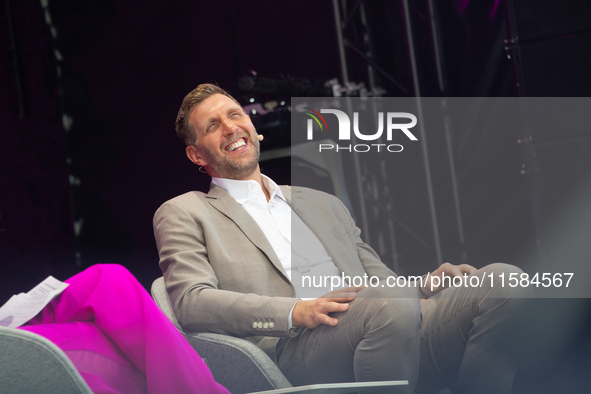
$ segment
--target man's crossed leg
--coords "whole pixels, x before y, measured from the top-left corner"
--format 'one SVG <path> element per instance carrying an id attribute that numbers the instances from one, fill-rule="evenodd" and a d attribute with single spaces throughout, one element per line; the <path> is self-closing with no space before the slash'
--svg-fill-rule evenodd
<path id="1" fill-rule="evenodd" d="M 409 386 L 396 388 L 395 392 L 433 391 L 452 385 L 455 391 L 465 393 L 509 393 L 518 364 L 518 355 L 509 344 L 514 338 L 511 322 L 521 304 L 519 297 L 529 296 L 529 289 L 505 287 L 496 279 L 500 273 L 521 272 L 518 268 L 504 264 L 493 264 L 474 272 L 479 276 L 493 274 L 492 279 L 477 287 L 450 287 L 427 299 L 419 300 L 415 289 L 406 287 L 369 287 L 360 291 L 347 311 L 330 314 L 339 321 L 336 326 L 321 325 L 314 329 L 306 329 L 298 336 L 287 341 L 278 360 L 279 367 L 294 385 L 331 382 L 393 380 L 409 380 Z"/>

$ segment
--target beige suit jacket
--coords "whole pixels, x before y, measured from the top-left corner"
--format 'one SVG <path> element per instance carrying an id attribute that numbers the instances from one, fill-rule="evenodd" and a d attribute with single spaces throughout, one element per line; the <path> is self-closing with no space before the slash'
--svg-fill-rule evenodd
<path id="1" fill-rule="evenodd" d="M 296 301 L 295 291 L 271 245 L 249 213 L 225 190 L 212 184 L 209 194 L 190 192 L 165 202 L 154 215 L 154 233 L 160 257 L 160 266 L 175 313 L 184 330 L 221 333 L 245 338 L 258 345 L 273 358 L 275 346 L 279 337 L 288 336 L 288 315 Z M 395 274 L 382 263 L 376 253 L 360 239 L 360 232 L 344 205 L 334 196 L 307 188 L 282 186 L 281 190 L 293 210 L 316 235 L 340 270 L 348 276 L 369 274 L 383 278 Z"/>

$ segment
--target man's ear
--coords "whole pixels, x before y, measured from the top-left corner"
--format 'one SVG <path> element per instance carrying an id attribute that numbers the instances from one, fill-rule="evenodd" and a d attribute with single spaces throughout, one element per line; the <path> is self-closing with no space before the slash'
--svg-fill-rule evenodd
<path id="1" fill-rule="evenodd" d="M 208 164 L 203 159 L 194 146 L 187 146 L 186 149 L 186 154 L 190 161 L 194 163 L 199 166 L 205 166 Z"/>

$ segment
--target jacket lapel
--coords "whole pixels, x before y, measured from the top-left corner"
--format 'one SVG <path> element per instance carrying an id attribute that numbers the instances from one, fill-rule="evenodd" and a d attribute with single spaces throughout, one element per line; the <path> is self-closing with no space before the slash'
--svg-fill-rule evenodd
<path id="1" fill-rule="evenodd" d="M 258 225 L 246 210 L 224 189 L 212 183 L 207 198 L 212 206 L 231 220 L 238 226 L 248 239 L 266 255 L 273 265 L 283 276 L 289 283 L 289 280 L 283 267 L 280 261 L 263 232 Z"/>
<path id="2" fill-rule="evenodd" d="M 339 270 L 349 276 L 355 275 L 359 275 L 360 271 L 352 269 L 357 266 L 348 251 L 344 250 L 339 242 L 337 242 L 330 223 L 323 219 L 327 215 L 316 207 L 316 205 L 308 203 L 303 197 L 301 190 L 295 190 L 291 189 L 286 193 L 287 187 L 282 187 L 285 196 L 292 209 L 302 220 L 316 236 L 325 248 L 327 252 Z M 287 197 L 288 193 L 290 197 Z"/>

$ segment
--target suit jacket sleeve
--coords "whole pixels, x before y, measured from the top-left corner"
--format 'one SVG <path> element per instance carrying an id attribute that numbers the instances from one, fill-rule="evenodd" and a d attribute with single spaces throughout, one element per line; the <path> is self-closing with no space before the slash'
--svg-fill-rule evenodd
<path id="1" fill-rule="evenodd" d="M 278 274 L 257 248 L 242 239 L 239 234 L 227 233 L 238 227 L 231 223 L 226 223 L 227 219 L 211 208 L 203 198 L 196 198 L 195 193 L 168 201 L 159 208 L 154 217 L 154 233 L 160 257 L 160 264 L 172 305 L 181 326 L 188 331 L 203 331 L 220 333 L 243 337 L 254 336 L 288 336 L 287 318 L 297 299 L 291 297 L 289 284 L 281 283 L 271 286 L 269 277 Z M 190 197 L 190 204 L 185 203 Z"/>

